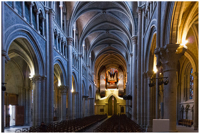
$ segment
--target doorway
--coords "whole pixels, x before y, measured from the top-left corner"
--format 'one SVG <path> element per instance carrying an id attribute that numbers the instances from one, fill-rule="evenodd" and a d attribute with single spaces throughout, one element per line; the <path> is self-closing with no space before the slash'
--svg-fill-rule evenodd
<path id="1" fill-rule="evenodd" d="M 115 97 L 113 96 L 111 96 L 108 101 L 108 115 L 116 115 L 117 113 L 117 102 Z"/>

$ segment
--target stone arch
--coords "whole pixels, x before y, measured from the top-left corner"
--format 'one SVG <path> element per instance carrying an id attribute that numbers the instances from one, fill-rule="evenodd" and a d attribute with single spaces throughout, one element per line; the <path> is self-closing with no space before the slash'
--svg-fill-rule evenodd
<path id="1" fill-rule="evenodd" d="M 93 97 L 93 93 L 92 95 L 93 92 L 91 84 L 89 87 L 88 94 L 89 97 Z"/>
<path id="2" fill-rule="evenodd" d="M 66 80 L 67 76 L 66 78 L 67 74 L 64 67 L 62 60 L 58 57 L 55 57 L 54 62 L 54 72 L 56 72 L 56 76 L 58 76 L 58 79 L 59 77 L 61 83 L 59 84 L 63 85 L 66 85 L 67 79 Z"/>
<path id="3" fill-rule="evenodd" d="M 82 81 L 82 96 L 85 95 L 86 89 L 85 81 L 83 79 Z"/>
<path id="4" fill-rule="evenodd" d="M 72 76 L 74 79 L 74 83 L 72 84 L 74 84 L 76 89 L 75 92 L 78 92 L 78 85 L 77 78 L 75 72 L 72 72 Z M 72 81 L 73 83 L 73 80 Z"/>
<path id="5" fill-rule="evenodd" d="M 32 64 L 34 65 L 34 74 L 41 75 L 43 75 L 44 65 L 44 54 L 42 54 L 40 46 L 37 44 L 39 44 L 36 38 L 29 28 L 25 26 L 20 25 L 16 30 L 15 25 L 6 30 L 5 34 L 7 38 L 5 38 L 3 42 L 4 42 L 3 49 L 6 53 L 6 54 L 9 59 L 8 54 L 8 52 L 11 44 L 15 39 L 22 38 L 26 40 L 28 45 L 27 46 L 28 48 L 26 49 L 30 50 L 29 56 L 33 58 L 31 59 L 34 59 Z"/>
<path id="6" fill-rule="evenodd" d="M 150 31 L 147 42 L 146 46 L 147 46 L 145 58 L 146 63 L 145 66 L 146 71 L 151 71 L 153 70 L 152 66 L 153 68 L 153 57 L 151 56 L 154 56 L 154 50 L 156 47 L 156 28 L 157 27 L 153 26 Z"/>
<path id="7" fill-rule="evenodd" d="M 74 120 L 77 116 L 78 118 L 78 103 L 79 99 L 78 94 L 79 94 L 78 90 L 78 86 L 77 79 L 75 72 L 72 72 L 72 117 Z"/>

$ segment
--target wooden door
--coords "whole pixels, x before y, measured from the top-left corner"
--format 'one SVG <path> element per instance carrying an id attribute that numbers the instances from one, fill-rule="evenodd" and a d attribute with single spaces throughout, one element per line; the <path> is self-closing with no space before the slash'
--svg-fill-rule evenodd
<path id="1" fill-rule="evenodd" d="M 16 106 L 15 113 L 16 113 L 15 116 L 15 120 L 16 118 L 15 124 L 16 126 L 20 126 L 24 125 L 24 106 Z"/>

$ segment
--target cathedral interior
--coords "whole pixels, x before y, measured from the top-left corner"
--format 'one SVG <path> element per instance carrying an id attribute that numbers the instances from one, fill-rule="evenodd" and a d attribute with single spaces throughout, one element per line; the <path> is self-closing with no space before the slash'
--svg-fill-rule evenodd
<path id="1" fill-rule="evenodd" d="M 198 50 L 199 46 L 198 42 L 199 36 L 198 17 L 199 5 L 198 1 L 119 1 L 43 1 L 1 1 L 1 82 L 2 86 L 1 97 L 1 132 L 6 132 L 7 129 L 21 126 L 22 129 L 18 129 L 14 132 L 86 132 L 92 129 L 92 132 L 178 132 L 180 127 L 198 131 Z M 44 129 L 40 128 L 43 121 L 45 125 Z"/>

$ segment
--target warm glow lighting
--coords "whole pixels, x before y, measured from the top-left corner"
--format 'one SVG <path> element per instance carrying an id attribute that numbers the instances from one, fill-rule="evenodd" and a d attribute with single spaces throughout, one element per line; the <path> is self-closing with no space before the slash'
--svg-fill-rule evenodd
<path id="1" fill-rule="evenodd" d="M 33 71 L 31 74 L 30 72 L 29 78 L 33 78 L 34 75 Z"/>
<path id="2" fill-rule="evenodd" d="M 58 80 L 58 86 L 61 86 L 61 82 L 62 81 Z"/>
<path id="3" fill-rule="evenodd" d="M 72 88 L 71 92 L 73 93 L 74 91 Z"/>
<path id="4" fill-rule="evenodd" d="M 158 70 L 156 66 L 157 62 L 157 58 L 155 54 L 154 55 L 154 59 L 153 72 L 156 73 L 157 73 Z"/>
<path id="5" fill-rule="evenodd" d="M 157 69 L 155 65 L 153 70 L 155 74 L 156 73 L 157 73 L 158 70 Z"/>
<path id="6" fill-rule="evenodd" d="M 185 48 L 187 48 L 186 44 L 188 43 L 188 40 L 183 40 L 181 44 L 179 45 Z"/>

